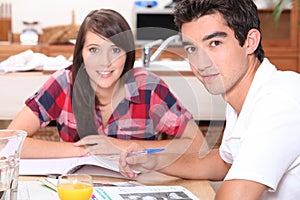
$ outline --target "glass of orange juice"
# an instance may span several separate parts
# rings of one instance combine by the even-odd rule
[[[57,190],[60,200],[75,200],[73,199],[80,200],[90,200],[93,190],[93,185],[92,178],[90,175],[86,174],[67,174],[59,176],[57,186]]]

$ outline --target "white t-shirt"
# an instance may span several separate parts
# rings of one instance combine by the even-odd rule
[[[239,179],[244,179],[262,183],[270,188],[263,195],[263,199],[277,199],[279,200],[300,199],[300,100],[300,75],[296,73],[279,71],[265,58],[258,70],[255,76],[239,116],[236,113],[230,105],[227,105],[226,122],[226,127],[220,149],[220,154],[223,160],[228,163],[232,163],[232,166],[224,180]]]

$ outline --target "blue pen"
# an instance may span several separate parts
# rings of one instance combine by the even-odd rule
[[[151,154],[163,151],[166,149],[164,148],[152,148],[150,149],[146,149],[141,151],[133,152],[128,153],[128,156],[135,156],[141,154]],[[107,157],[110,159],[119,159],[120,157],[120,155],[111,155]]]
[[[141,151],[133,152],[129,153],[128,156],[135,156],[141,154],[151,154],[163,151],[166,149],[164,148],[153,148],[149,149],[146,149]]]

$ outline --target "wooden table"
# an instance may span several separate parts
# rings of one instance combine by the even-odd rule
[[[204,180],[186,180],[174,178],[163,181],[152,182],[152,183],[140,181],[142,184],[149,185],[161,185],[178,186],[182,186],[189,190],[194,194],[201,200],[213,200],[215,195],[215,193],[208,181]],[[107,183],[120,182],[129,181],[125,179],[124,179],[108,177],[96,176],[93,177],[94,182],[100,182]],[[19,179],[21,181],[29,181],[36,180],[41,177],[37,176],[20,176]]]

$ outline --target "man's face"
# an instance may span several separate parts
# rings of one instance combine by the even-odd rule
[[[226,22],[220,14],[216,13],[217,14],[212,14],[201,17],[194,21],[182,24],[182,34],[184,46],[189,60],[191,69],[196,76],[204,85],[209,92],[213,94],[224,94],[235,87],[244,77],[248,69],[248,62],[245,44],[242,48],[236,39],[233,31],[227,26]]]

